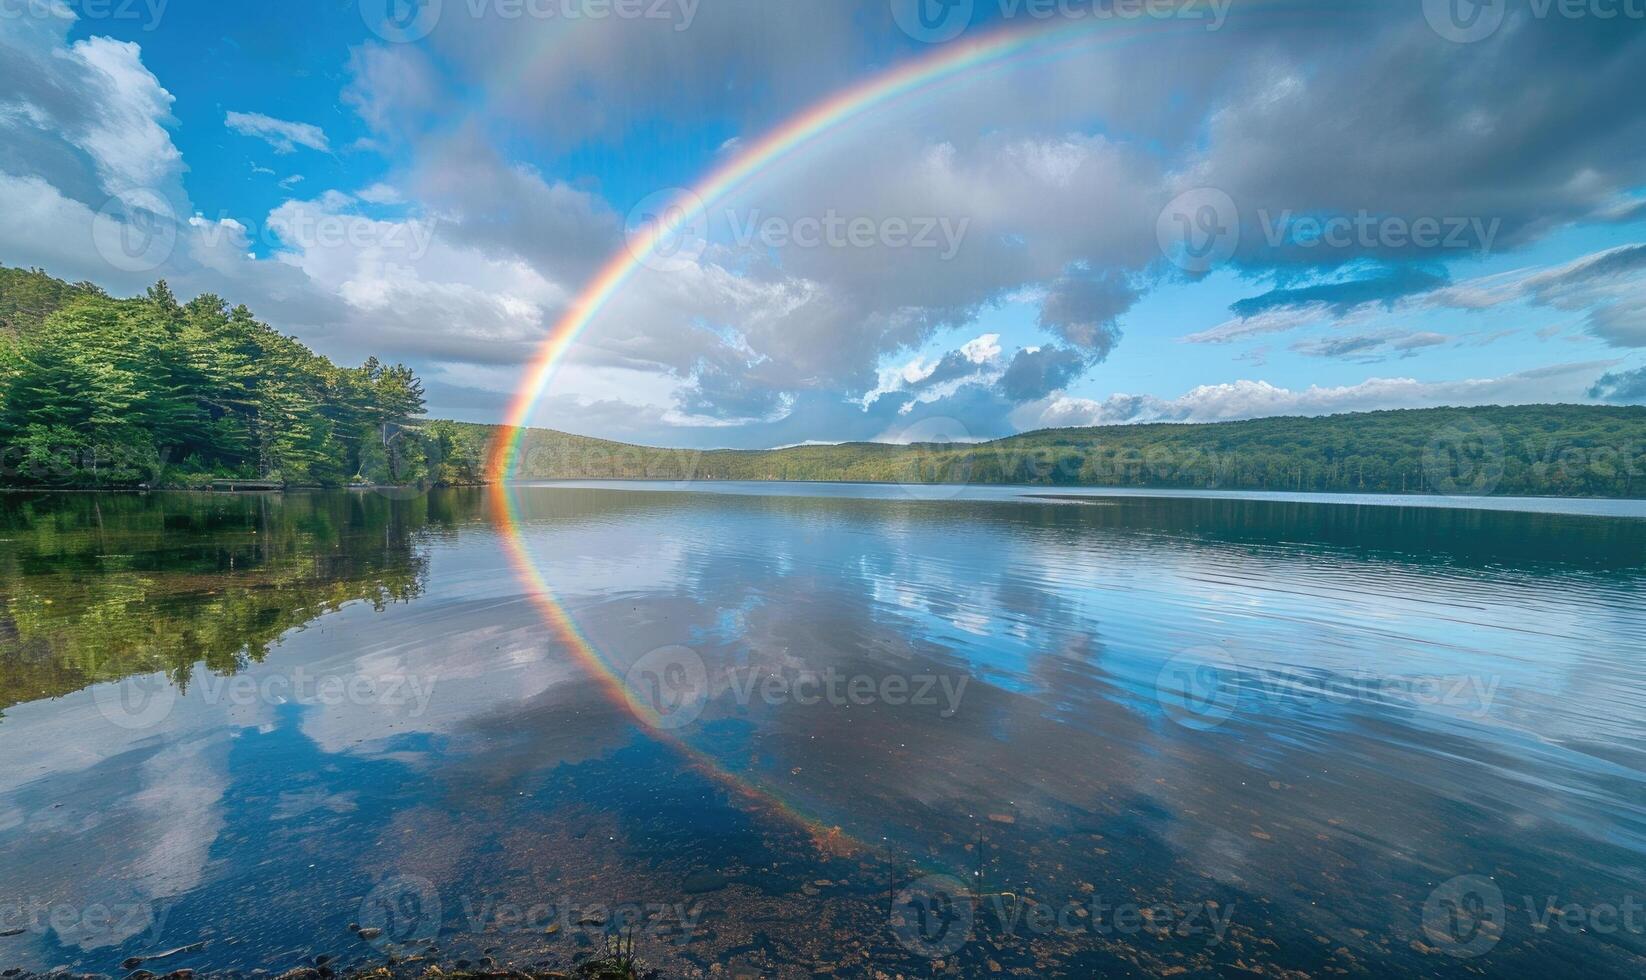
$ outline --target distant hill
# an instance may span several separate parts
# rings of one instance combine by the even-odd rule
[[[1148,424],[1044,430],[979,444],[920,444],[907,446],[861,443],[754,451],[687,451],[642,447],[535,429],[524,434],[516,470],[516,479],[661,479],[955,483],[1392,493],[1446,493],[1646,497],[1646,406],[1535,405],[1421,409],[1199,424]]]

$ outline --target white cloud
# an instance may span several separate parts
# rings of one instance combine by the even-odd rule
[[[358,191],[353,195],[360,200],[370,204],[389,205],[404,203],[404,199],[399,191],[389,184],[378,182]]]
[[[1617,347],[1646,347],[1646,244],[1629,244],[1586,255],[1566,263],[1544,268],[1523,269],[1470,280],[1434,291],[1418,300],[1428,305],[1480,311],[1519,301],[1568,312],[1584,313],[1589,332]]]
[[[277,153],[286,154],[294,152],[299,145],[322,152],[330,152],[329,142],[323,130],[312,124],[282,120],[259,113],[248,113],[228,111],[225,118],[225,124],[231,131],[263,140],[273,147]]]
[[[73,16],[58,9],[64,16],[9,18],[0,32],[0,131],[0,168],[17,175],[50,173],[54,187],[96,210],[112,197],[140,189],[171,199],[180,199],[181,155],[170,138],[172,96],[142,63],[139,45],[98,36],[68,42]]]
[[[448,238],[437,219],[376,220],[353,212],[351,197],[333,192],[312,201],[290,201],[271,212],[267,221],[284,246],[276,261],[301,271],[312,286],[343,301],[355,316],[354,332],[370,331],[355,342],[367,341],[390,356],[401,357],[410,352],[443,360],[476,360],[520,363],[542,333],[548,311],[565,301],[565,289],[544,279],[527,264],[511,256],[490,257]]]
[[[423,120],[442,114],[437,111],[442,105],[440,80],[430,58],[416,46],[368,44],[351,49],[349,63],[351,82],[342,95],[342,101],[351,106],[373,131],[392,141],[415,135]],[[369,149],[380,149],[379,141],[364,139],[356,146]]]
[[[1326,304],[1320,303],[1297,307],[1287,307],[1266,311],[1247,317],[1236,317],[1181,338],[1183,343],[1204,344],[1227,344],[1269,334],[1293,331],[1323,321],[1331,315]]]
[[[959,350],[968,360],[975,364],[983,364],[998,359],[1002,353],[1002,349],[999,343],[1000,335],[995,333],[982,335],[962,345]]]
[[[172,246],[117,265],[125,247],[121,210],[100,221],[95,216],[112,195],[150,187],[143,201],[164,200],[175,215],[195,214],[181,183],[184,161],[168,135],[172,97],[144,65],[138,45],[99,38],[68,42],[72,17],[54,21],[31,17],[0,30],[0,87],[8,108],[0,113],[0,250],[8,264],[37,265],[71,280],[87,279],[128,295],[164,276],[181,297],[208,291],[246,305],[280,329],[346,362],[369,354],[410,361],[426,369],[439,362],[522,363],[541,336],[544,323],[563,304],[574,276],[549,280],[515,253],[469,241],[418,207],[399,221],[377,221],[358,214],[356,199],[333,190],[281,206],[266,216],[219,214],[156,223]],[[249,113],[230,113],[227,124],[277,145],[328,146],[319,128]],[[548,211],[532,227],[546,238],[576,241]],[[276,247],[272,258],[252,255],[254,242]],[[364,196],[384,202],[390,193],[380,186]]]
[[[1491,378],[1425,382],[1410,378],[1371,378],[1356,385],[1291,389],[1254,379],[1197,387],[1177,398],[1117,394],[1101,401],[1059,395],[1018,410],[1013,420],[1026,428],[1085,426],[1157,421],[1206,422],[1292,415],[1313,416],[1382,409],[1588,401],[1587,388],[1600,373],[1617,361],[1592,361],[1557,365]]]
[[[0,224],[0,247],[10,264],[45,267],[66,276],[84,278],[92,272],[106,272],[106,264],[95,261],[96,253],[92,246],[93,212],[78,201],[69,200],[44,179],[36,176],[18,176],[0,172],[0,213],[6,217]]]
[[[69,138],[95,159],[105,190],[115,195],[137,188],[160,189],[176,177],[181,168],[181,154],[173,144],[164,124],[173,122],[170,111],[174,98],[142,64],[139,45],[96,36],[76,43],[71,51],[107,80],[101,88],[104,110],[92,124]]]
[[[1183,343],[1228,344],[1276,333],[1289,332],[1328,322],[1340,328],[1440,308],[1478,313],[1520,303],[1583,315],[1590,334],[1618,347],[1646,347],[1646,244],[1627,244],[1584,255],[1557,265],[1516,269],[1448,284],[1385,302],[1375,299],[1344,308],[1322,301],[1280,306],[1245,317],[1235,317],[1181,338]],[[1299,342],[1291,348],[1303,353],[1336,356],[1352,345],[1377,346],[1363,343],[1379,336],[1389,342],[1382,349],[1406,352],[1438,344],[1445,339],[1436,334],[1387,329],[1352,337],[1327,337]],[[1502,329],[1489,331],[1479,345],[1507,335]]]
[[[1302,340],[1291,345],[1291,350],[1309,356],[1341,359],[1365,363],[1384,360],[1392,356],[1410,357],[1422,350],[1447,344],[1454,339],[1450,336],[1433,332],[1391,329],[1353,334],[1336,334]]]

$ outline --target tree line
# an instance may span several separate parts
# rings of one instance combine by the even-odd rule
[[[250,311],[209,293],[181,303],[163,280],[137,298],[117,299],[90,283],[67,284],[36,270],[0,269],[0,483],[24,486],[104,487],[205,485],[216,479],[260,480],[291,486],[337,487],[353,483],[396,484],[471,483],[479,478],[485,449],[448,424],[426,422],[422,384],[409,367],[370,359],[358,367],[342,367],[257,320]]]
[[[686,451],[627,445],[543,430],[525,432],[513,472],[515,479],[592,479],[822,481],[921,484],[993,484],[1315,492],[1484,494],[1625,497],[1646,496],[1646,406],[1535,405],[1397,410],[1318,417],[1285,417],[1207,424],[1147,424],[1044,430],[979,444],[934,443],[899,446],[871,443],[803,446],[771,451]]]
[[[503,431],[496,426],[425,420],[423,387],[410,368],[370,360],[356,368],[341,367],[211,294],[181,304],[163,281],[138,298],[114,299],[92,284],[68,284],[38,271],[0,268],[0,484],[44,486],[202,486],[216,479],[263,479],[289,486],[446,485],[482,483],[489,448]],[[1646,406],[1534,405],[1422,409],[1196,424],[1148,424],[1045,430],[978,444],[842,444],[759,451],[656,449],[535,428],[523,434],[510,478],[523,480],[592,479],[831,481],[1387,493],[1515,494],[1646,497]]]

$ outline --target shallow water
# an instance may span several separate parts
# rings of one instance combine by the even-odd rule
[[[1021,970],[1040,975],[1327,972],[1442,975],[1639,975],[1646,964],[1646,505],[1636,502],[1402,500],[1315,496],[1071,494],[1001,488],[631,484],[519,487],[517,545],[558,605],[534,601],[484,493],[452,490],[399,501],[377,496],[0,496],[0,965],[115,973],[126,958],[205,943],[148,967],[281,971],[316,953],[363,965],[392,955],[570,965],[633,920],[641,955],[668,975],[833,973]]]

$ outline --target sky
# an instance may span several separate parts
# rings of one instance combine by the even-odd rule
[[[614,258],[629,271],[576,335],[526,416],[532,424],[645,444],[744,448],[857,440],[983,439],[1052,426],[1228,419],[1446,405],[1646,400],[1646,0],[1198,0],[344,0],[259,4],[172,0],[0,0],[0,260],[132,295],[163,277],[181,297],[213,292],[341,362],[404,361],[425,379],[431,416],[500,422],[543,347]],[[753,158],[766,135],[854,91],[861,105],[754,166],[727,193],[701,197],[706,175]],[[1004,38],[1013,53],[927,78],[922,67]]]

